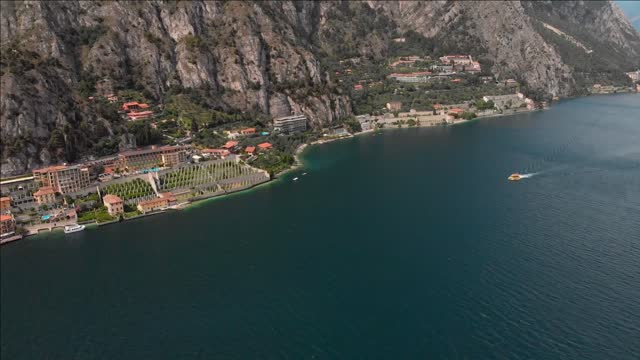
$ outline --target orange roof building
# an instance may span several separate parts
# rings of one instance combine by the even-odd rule
[[[169,192],[164,192],[166,193],[160,193],[160,197],[167,200],[167,204],[168,206],[175,205],[177,201],[177,200],[173,193]]]
[[[116,195],[108,194],[103,197],[103,203],[107,208],[108,213],[112,216],[116,216],[119,214],[124,213],[124,201]]]
[[[122,110],[127,112],[130,111],[134,110],[143,109],[149,108],[149,105],[145,103],[131,102],[127,102],[122,105]]]
[[[245,151],[246,153],[251,154],[255,153],[255,149],[256,150],[254,146],[249,146],[247,147],[246,147]]]
[[[137,209],[143,213],[147,214],[146,213],[163,209],[167,208],[169,206],[169,202],[167,198],[156,198],[151,200],[142,201],[137,205]]]
[[[34,181],[44,187],[53,187],[54,191],[64,194],[73,193],[83,189],[91,185],[89,170],[88,166],[78,165],[73,166],[59,165],[58,166],[54,166],[33,170]]]
[[[46,186],[41,188],[33,194],[36,201],[40,206],[45,205],[54,204],[56,200],[55,193],[56,193],[55,189],[51,186]]]
[[[15,226],[15,220],[12,215],[7,215],[1,214],[0,217],[0,237],[3,237],[13,235],[15,232],[16,227]]]
[[[451,108],[453,109],[449,109],[448,112],[450,114],[460,114],[464,113],[464,110],[459,108]]]
[[[272,144],[268,142],[263,142],[265,143],[258,144],[258,148],[262,150],[267,150],[272,148],[273,146]]]
[[[11,205],[11,198],[9,197],[0,197],[0,212],[4,212],[10,209]]]
[[[247,128],[242,130],[239,132],[243,135],[248,135],[256,133],[256,128]]]
[[[227,149],[232,149],[239,144],[238,143],[237,141],[227,141],[222,147],[222,148]]]

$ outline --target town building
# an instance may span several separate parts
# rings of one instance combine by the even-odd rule
[[[357,85],[354,85],[354,90],[359,91],[359,90],[363,90],[363,85],[359,84],[355,84]]]
[[[388,76],[400,82],[408,82],[412,83],[421,82],[426,82],[432,73],[430,72],[415,72],[411,73],[393,73]]]
[[[390,111],[397,111],[401,110],[402,106],[402,103],[397,101],[393,101],[386,104],[386,108]]]
[[[16,229],[16,225],[14,217],[12,215],[4,214],[0,214],[0,237],[7,237],[15,234]]]
[[[132,121],[144,119],[149,118],[153,116],[153,111],[148,111],[132,112],[134,111],[127,113],[127,117]]]
[[[268,150],[272,148],[273,146],[272,144],[268,142],[263,142],[265,143],[259,143],[257,147],[261,150]]]
[[[523,100],[518,94],[509,94],[507,95],[484,96],[483,98],[484,102],[493,101],[496,109],[501,110],[518,107],[525,102]]]
[[[59,165],[33,170],[32,174],[33,174],[35,182],[45,187],[52,187],[54,191],[63,194],[71,194],[82,190],[90,186],[91,182],[89,168],[83,165],[68,166],[64,165]]]
[[[410,66],[415,64],[415,60],[398,60],[389,64],[390,67],[406,66]]]
[[[144,214],[155,211],[165,209],[169,206],[169,198],[158,197],[160,198],[149,199],[151,200],[142,201],[137,204],[137,209]]]
[[[391,39],[395,42],[398,43],[402,43],[406,42],[406,38],[402,37],[397,38]]]
[[[465,65],[464,71],[467,72],[474,73],[481,72],[481,67],[480,63],[476,61],[472,61],[469,65]]]
[[[636,71],[626,73],[629,78],[633,81],[635,82],[640,81],[640,70],[636,70]]]
[[[243,135],[248,135],[255,134],[256,132],[256,128],[245,128],[247,129],[243,129],[239,132]]]
[[[11,207],[11,198],[9,197],[3,196],[5,197],[0,197],[0,213],[4,213],[9,211]]]
[[[127,112],[135,110],[141,110],[149,108],[149,105],[145,103],[132,102],[128,102],[123,104],[121,109],[126,112]]]
[[[56,192],[54,188],[50,186],[46,186],[39,189],[33,195],[35,199],[38,206],[55,204],[56,200]]]
[[[447,113],[450,115],[459,116],[463,114],[464,112],[464,110],[459,108],[452,108],[447,111]]]
[[[169,192],[164,192],[166,193],[160,193],[159,196],[167,201],[167,206],[173,206],[177,204],[177,200],[173,193]]]
[[[211,156],[215,156],[223,158],[230,155],[230,151],[226,149],[204,149],[200,152],[206,157]]]
[[[446,65],[434,65],[431,67],[432,71],[437,73],[441,75],[444,74],[451,74],[453,71],[453,67],[452,65],[448,65],[444,64]]]
[[[460,65],[470,65],[473,61],[472,57],[469,55],[449,55],[438,58],[440,61],[445,64]]]
[[[306,131],[307,127],[307,119],[306,115],[291,115],[293,116],[282,117],[274,119],[274,130],[285,132],[289,132]]]
[[[112,194],[108,194],[103,197],[103,203],[107,208],[109,215],[114,216],[124,213],[124,201],[119,197]]]
[[[507,79],[504,83],[505,86],[508,87],[514,87],[518,86],[518,82],[514,79]]]
[[[228,141],[221,147],[230,151],[236,147],[237,145],[238,147],[238,142],[236,141]]]
[[[370,115],[366,114],[364,115],[360,115],[356,116],[356,120],[360,123],[362,131],[365,131],[370,130],[374,128],[374,125],[373,120]]]
[[[33,192],[37,190],[38,187],[32,176],[18,178],[5,180],[0,180],[0,194],[5,197],[10,197],[12,202],[12,206],[25,209],[34,207],[34,203]]]
[[[184,148],[177,146],[163,146],[159,147],[155,146],[151,146],[150,148],[146,149],[128,151],[120,153],[118,156],[116,167],[123,169],[136,170],[147,169],[157,167],[172,167],[185,162],[189,159]]]
[[[245,152],[248,154],[253,155],[255,152],[256,148],[253,146],[248,146],[247,148],[246,146]]]

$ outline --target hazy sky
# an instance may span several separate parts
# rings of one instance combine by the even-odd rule
[[[618,0],[614,2],[616,2],[626,15],[634,26],[640,31],[640,1],[636,0],[629,0],[621,1],[623,0]]]

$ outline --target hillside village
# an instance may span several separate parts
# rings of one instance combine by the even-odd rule
[[[258,114],[231,114],[208,109],[199,103],[197,94],[187,92],[169,95],[163,103],[154,103],[142,93],[134,90],[114,91],[108,81],[96,84],[95,92],[85,99],[98,108],[116,113],[134,137],[129,142],[97,144],[96,156],[89,156],[73,164],[61,164],[33,170],[31,174],[1,180],[2,243],[15,240],[26,234],[33,234],[75,223],[107,223],[162,212],[196,200],[242,190],[268,181],[294,164],[296,152],[306,143],[323,142],[389,127],[442,126],[460,123],[482,117],[504,115],[543,109],[548,104],[545,98],[527,96],[519,82],[512,78],[497,78],[470,54],[452,54],[433,59],[429,56],[414,55],[393,57],[382,63],[376,63],[364,58],[354,57],[327,63],[332,78],[340,91],[350,94],[353,101],[354,116],[342,119],[328,127],[318,129],[305,114],[300,113],[269,120]],[[592,93],[627,91],[631,89],[595,84]],[[636,83],[636,91],[640,91],[638,71],[626,74]],[[394,42],[403,43],[405,38],[395,38]]]

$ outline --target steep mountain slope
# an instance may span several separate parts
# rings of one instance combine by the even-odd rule
[[[590,81],[603,80],[625,81],[620,72],[638,65],[640,37],[612,3],[599,3],[598,8],[588,2],[563,3],[493,2],[352,2],[348,1],[326,2],[275,1],[271,2],[153,1],[144,2],[21,1],[1,3],[0,30],[1,53],[0,112],[3,175],[20,173],[39,165],[59,161],[72,161],[86,154],[97,154],[95,144],[132,145],[125,125],[113,108],[88,101],[88,95],[109,93],[121,89],[137,89],[153,102],[163,103],[169,94],[195,91],[205,107],[229,113],[245,113],[268,118],[296,112],[305,112],[316,125],[330,123],[351,113],[351,102],[321,64],[325,59],[358,56],[381,62],[389,53],[390,39],[410,31],[420,34],[434,43],[433,56],[455,51],[470,53],[493,65],[492,70],[499,78],[516,77],[532,92],[561,96],[576,94]],[[591,55],[577,56],[575,46],[548,33],[542,22],[555,26],[595,50]]]

